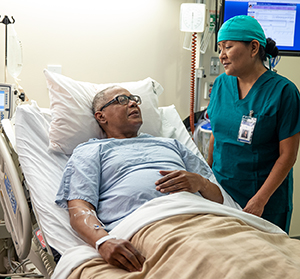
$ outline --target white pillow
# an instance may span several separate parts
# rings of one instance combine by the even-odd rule
[[[159,109],[161,113],[162,123],[163,121],[162,136],[164,137],[168,137],[176,139],[189,148],[192,152],[198,156],[203,160],[204,160],[197,146],[191,137],[189,133],[183,123],[174,105],[169,105],[171,106],[161,107]]]
[[[143,119],[143,124],[138,132],[148,133],[154,136],[161,136],[161,124],[160,112],[158,109],[158,97],[163,91],[162,85],[150,78],[134,82],[113,83],[105,84],[96,84],[87,82],[77,81],[62,75],[50,72],[45,69],[44,73],[46,77],[50,100],[50,108],[52,115],[52,120],[50,125],[49,138],[49,148],[59,153],[71,154],[76,146],[92,138],[104,138],[105,136],[94,117],[92,111],[92,102],[96,93],[112,85],[118,85],[128,90],[134,95],[139,95],[143,102],[140,106]]]

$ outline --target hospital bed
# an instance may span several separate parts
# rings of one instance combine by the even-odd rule
[[[289,238],[280,228],[258,217],[242,212],[240,208],[221,187],[224,198],[224,205],[218,204],[189,193],[179,193],[155,199],[147,203],[131,214],[109,233],[119,238],[130,239],[147,258],[142,277],[134,275],[105,264],[97,251],[82,240],[70,226],[68,212],[54,204],[55,197],[65,165],[76,145],[93,137],[105,137],[94,120],[90,109],[93,96],[98,90],[105,88],[111,84],[95,84],[77,81],[64,76],[45,71],[50,97],[50,109],[39,108],[38,104],[32,100],[30,104],[19,105],[13,120],[4,120],[0,139],[1,193],[1,204],[4,209],[6,226],[11,235],[17,255],[21,262],[28,258],[45,278],[90,278],[88,273],[97,274],[94,278],[149,278],[201,278],[260,278],[267,278],[265,272],[269,273],[274,265],[282,266],[269,278],[300,278],[300,242]],[[144,122],[140,130],[157,136],[176,138],[204,160],[183,124],[174,106],[158,107],[158,96],[164,92],[161,85],[150,78],[141,81],[118,83],[133,94],[141,95],[142,101],[141,109]],[[62,256],[56,265],[53,259],[52,248]],[[235,253],[229,255],[225,248],[229,239]],[[193,243],[191,235],[196,235],[203,238],[200,243]],[[181,232],[189,248],[185,250],[180,240]],[[210,180],[217,183],[212,174]],[[188,233],[184,232],[185,228],[189,228]]]

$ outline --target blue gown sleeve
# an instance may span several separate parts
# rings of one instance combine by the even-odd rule
[[[97,210],[99,198],[99,190],[101,178],[101,168],[100,161],[99,146],[95,144],[91,146],[82,146],[76,149],[66,165],[58,192],[56,196],[56,203],[63,208],[67,208],[67,201],[77,199],[83,200],[88,202],[92,204],[95,208]]]

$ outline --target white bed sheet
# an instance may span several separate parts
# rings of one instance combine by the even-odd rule
[[[84,243],[74,232],[71,227],[66,225],[69,219],[67,211],[62,209],[55,204],[55,197],[62,175],[68,157],[61,153],[55,153],[48,150],[49,140],[49,124],[51,120],[50,110],[41,110],[33,101],[31,105],[23,105],[18,107],[16,113],[15,127],[16,139],[16,145],[20,163],[29,189],[31,198],[36,215],[48,244],[56,249],[61,254],[72,245],[79,245]]]
[[[90,251],[94,255],[96,251],[79,238],[70,226],[68,212],[54,204],[55,197],[68,156],[61,153],[55,153],[48,149],[49,139],[49,124],[51,120],[50,110],[44,109],[40,109],[34,101],[31,105],[22,105],[17,108],[15,125],[16,139],[16,145],[21,166],[30,191],[31,198],[37,218],[48,244],[54,248],[63,255],[55,273],[52,278],[64,278],[57,275],[66,272],[70,272],[72,267],[68,261],[68,255],[72,255],[74,263],[83,261],[91,256]],[[184,144],[188,146],[193,152],[203,158],[196,146],[191,139],[173,105],[169,107],[160,108],[162,119],[164,124],[163,136],[176,138]],[[128,218],[118,226],[111,232],[122,238],[129,238],[132,233],[145,224],[164,217],[164,214],[174,214],[174,209],[179,208],[178,205],[173,204],[173,209],[168,211],[166,206],[159,209],[157,214],[149,214],[150,218],[141,218],[137,221],[132,222],[132,218],[144,210],[149,213],[149,208],[147,204]],[[235,209],[233,213],[231,208],[213,203],[204,201],[204,203],[210,207],[197,205],[198,212],[208,211],[213,213],[224,214],[224,207],[233,214],[240,214],[245,217],[250,215]],[[251,215],[250,221],[261,229],[282,232],[280,229],[261,219]],[[227,194],[224,190],[221,190],[225,199],[225,204],[235,208],[239,208]],[[86,247],[87,253],[77,251],[75,256],[71,253],[75,246]],[[154,201],[149,203],[150,208],[156,205]],[[185,209],[190,203],[190,197],[184,207]],[[124,230],[124,226],[128,226],[128,221],[130,230]],[[210,177],[212,181],[216,182],[214,177]],[[144,211],[141,216],[148,215]],[[247,217],[244,221],[249,222],[249,221]],[[180,213],[176,210],[175,214]],[[68,270],[65,268],[70,265]]]

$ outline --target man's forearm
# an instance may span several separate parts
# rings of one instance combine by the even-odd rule
[[[88,203],[82,200],[72,200],[68,202],[70,219],[70,223],[72,227],[79,235],[83,240],[95,248],[96,241],[105,236],[109,234],[103,229],[101,224],[97,218],[91,214],[89,214],[89,211],[94,210],[92,206]]]
[[[108,263],[128,271],[141,271],[145,259],[132,245],[129,241],[121,239],[114,239],[110,238],[108,233],[101,227],[101,224],[96,216],[92,214],[89,214],[89,211],[94,210],[93,206],[88,202],[81,200],[73,200],[68,202],[70,221],[72,227],[79,235],[82,239],[92,246],[96,248],[96,242],[99,240],[97,248],[103,259]]]
[[[199,191],[201,195],[205,198],[218,203],[223,204],[224,199],[222,194],[221,191],[217,185],[213,183],[206,179],[206,183],[201,184],[201,188]]]

